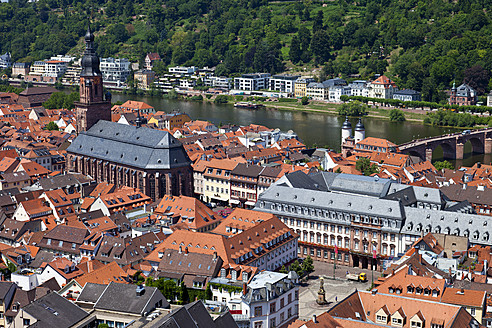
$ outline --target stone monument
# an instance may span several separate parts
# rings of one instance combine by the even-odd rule
[[[325,291],[323,286],[324,282],[324,278],[322,276],[320,279],[320,287],[318,293],[318,297],[316,301],[318,305],[322,305],[326,304]]]

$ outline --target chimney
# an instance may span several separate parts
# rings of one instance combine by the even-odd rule
[[[422,263],[422,254],[418,253],[418,261],[421,265]]]
[[[217,252],[214,252],[213,255],[213,260],[215,261],[217,258]]]
[[[394,276],[395,274],[395,269],[392,269],[391,274],[391,276]]]
[[[185,247],[185,253],[187,256],[188,252],[188,247]]]
[[[313,314],[313,323],[318,323],[317,320],[316,314]]]
[[[246,295],[247,291],[247,284],[245,283],[243,283],[243,295]]]
[[[378,291],[375,287],[374,289],[371,290],[372,295],[376,295]]]
[[[181,255],[182,251],[182,246],[180,246],[179,248],[179,252]]]

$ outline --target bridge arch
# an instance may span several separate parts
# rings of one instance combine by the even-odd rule
[[[415,150],[409,150],[411,151],[406,151],[406,152],[408,155],[417,157],[421,159],[422,160],[426,160],[426,158],[425,153],[420,152]]]
[[[443,143],[436,144],[429,148],[432,152],[431,156],[428,156],[429,154],[427,156],[427,160],[431,160],[432,158],[432,154],[440,147],[442,150],[444,159],[455,159],[456,157],[456,144],[448,142],[441,142]]]
[[[485,152],[485,147],[484,143],[481,138],[477,137],[471,137],[473,138],[469,138],[466,142],[470,142],[472,147],[472,153],[477,154],[481,154]]]

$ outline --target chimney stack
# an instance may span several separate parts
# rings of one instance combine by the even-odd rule
[[[214,252],[213,255],[213,260],[216,260],[217,258],[217,252]]]
[[[185,247],[185,254],[188,254],[188,247]]]
[[[182,251],[182,246],[179,246],[179,252],[181,255]]]
[[[243,295],[246,295],[247,291],[247,284],[245,283],[243,283]]]
[[[313,314],[313,323],[317,323],[317,319],[316,314]]]

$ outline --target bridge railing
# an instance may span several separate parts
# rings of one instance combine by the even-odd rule
[[[399,148],[412,145],[412,146],[416,146],[420,143],[422,143],[434,140],[446,139],[450,137],[459,136],[463,135],[463,132],[454,132],[456,133],[452,133],[433,137],[426,137],[417,139],[398,145],[398,149]],[[482,129],[479,129],[471,130],[469,134],[475,134],[487,132],[491,132],[492,128],[486,128]]]

